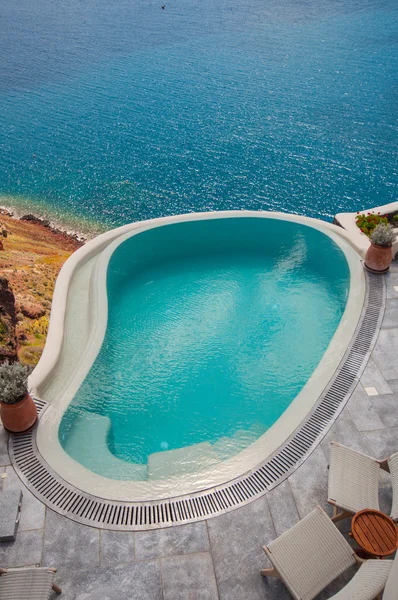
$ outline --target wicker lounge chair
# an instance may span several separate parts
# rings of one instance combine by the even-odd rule
[[[313,600],[325,587],[346,570],[357,563],[363,561],[356,556],[354,551],[321,507],[317,506],[314,510],[290,529],[263,549],[274,567],[261,570],[262,576],[276,576],[283,580],[295,600]],[[363,564],[350,582],[337,594],[329,600],[373,600],[383,589],[386,584],[393,562],[389,560],[368,560]]]
[[[379,510],[378,488],[381,469],[391,473],[393,493],[393,503],[391,514],[393,520],[398,521],[398,452],[388,458],[380,461],[333,441],[331,448],[328,488],[328,503],[334,506],[334,510],[332,520],[336,522],[366,508]]]
[[[397,552],[390,571],[383,595],[383,600],[396,600],[397,596],[398,584],[398,552]]]
[[[63,591],[54,583],[56,569],[44,568],[17,568],[13,569],[0,569],[0,600],[49,600],[53,590],[59,594]]]

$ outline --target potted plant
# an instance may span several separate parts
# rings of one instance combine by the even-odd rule
[[[369,237],[377,225],[381,223],[388,225],[388,219],[386,215],[377,214],[369,212],[366,214],[358,212],[356,216],[356,224],[360,231]]]
[[[371,244],[365,256],[365,266],[370,272],[377,273],[383,273],[387,272],[392,260],[392,245],[395,239],[395,232],[392,225],[380,223],[373,230],[370,236]]]
[[[4,427],[11,432],[22,432],[32,428],[37,419],[37,412],[35,404],[28,392],[27,381],[30,371],[29,367],[23,365],[17,362],[11,364],[7,361],[0,366],[0,414]]]

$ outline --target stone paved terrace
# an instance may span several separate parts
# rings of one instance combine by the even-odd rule
[[[7,449],[7,434],[0,426],[0,472],[7,474],[0,484],[4,490],[17,486],[23,488],[24,497],[22,515],[16,542],[0,544],[0,567],[38,565],[58,567],[57,582],[64,589],[60,600],[229,600],[281,600],[291,597],[282,583],[274,579],[263,580],[259,570],[268,565],[262,547],[307,514],[318,503],[330,514],[330,507],[326,504],[327,488],[327,470],[330,440],[336,440],[379,458],[398,450],[398,263],[394,262],[386,278],[387,302],[385,315],[375,348],[361,379],[344,410],[322,442],[296,472],[267,495],[233,512],[198,523],[144,532],[118,532],[99,530],[78,524],[46,508],[23,486],[10,465]],[[388,512],[391,504],[391,489],[386,474],[381,485],[381,508]],[[318,597],[324,600],[341,588],[352,575],[347,573]],[[339,525],[346,531],[349,524],[347,519]],[[367,395],[373,391],[365,388],[375,388],[377,395]]]

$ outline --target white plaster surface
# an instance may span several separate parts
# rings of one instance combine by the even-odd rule
[[[370,387],[365,387],[364,389],[368,396],[373,396],[378,395],[378,392],[376,388],[372,386]]]
[[[343,228],[347,231],[351,238],[353,243],[360,255],[364,258],[370,245],[370,239],[362,232],[360,230],[356,224],[356,217],[358,213],[338,213],[335,218],[341,226]],[[381,215],[393,213],[398,211],[398,202],[395,202],[365,210],[358,212],[361,214],[365,214],[372,213],[376,214],[380,213]],[[393,257],[398,253],[398,235],[392,247],[392,253]]]

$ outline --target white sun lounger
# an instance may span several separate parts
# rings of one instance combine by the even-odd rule
[[[15,568],[11,569],[0,569],[0,600],[50,600],[53,591],[60,593],[63,591],[54,583],[56,569],[44,568]]]
[[[285,584],[295,600],[313,600],[325,587],[346,570],[362,560],[357,557],[354,551],[321,507],[317,506],[314,510],[290,529],[263,549],[274,567],[262,570],[261,575],[279,577]],[[350,582],[329,600],[374,600],[386,585],[393,562],[392,560],[368,560],[363,564]]]
[[[380,461],[340,444],[332,441],[328,483],[328,503],[334,506],[332,521],[337,521],[356,513],[366,508],[380,510],[378,494],[380,474],[380,469],[390,472],[391,476],[393,495],[393,503],[391,511],[391,518],[398,522],[398,452],[388,458]]]

